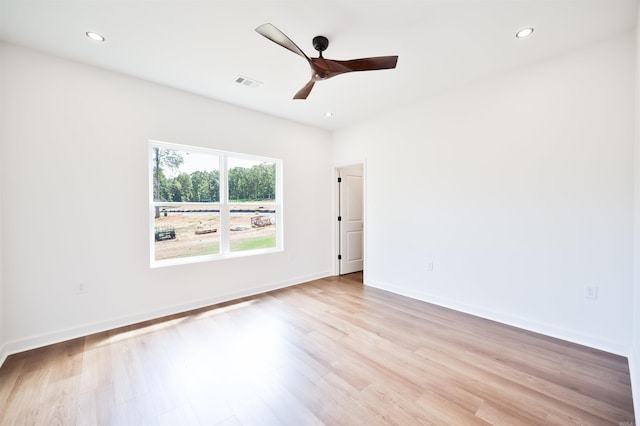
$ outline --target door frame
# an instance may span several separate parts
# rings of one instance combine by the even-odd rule
[[[362,192],[363,200],[363,282],[366,275],[367,255],[366,256],[367,248],[366,242],[367,238],[366,228],[367,216],[366,190],[367,186],[366,173],[366,161],[350,163],[334,167],[333,180],[334,203],[332,223],[334,239],[333,266],[333,275],[340,276],[340,263],[338,259],[340,252],[340,227],[338,221],[338,217],[340,214],[340,193],[338,179],[341,169],[357,166],[361,166],[362,170],[363,188]]]

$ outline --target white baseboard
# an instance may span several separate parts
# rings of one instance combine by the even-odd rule
[[[556,327],[552,325],[534,321],[527,319],[486,309],[480,306],[461,303],[456,301],[445,299],[429,294],[378,282],[366,281],[365,285],[440,306],[526,330],[578,344],[618,355],[628,357],[629,348],[620,344],[593,336],[582,334],[574,331]]]
[[[326,271],[280,282],[263,285],[238,292],[223,294],[210,298],[198,300],[143,313],[134,314],[117,318],[85,324],[65,329],[28,337],[5,343],[0,354],[0,367],[9,355],[81,337],[138,323],[184,312],[263,293],[304,283],[332,275],[330,271]]]
[[[0,347],[0,366],[1,368],[9,355],[8,351],[7,351],[5,346],[4,345]]]

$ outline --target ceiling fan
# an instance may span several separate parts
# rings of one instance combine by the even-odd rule
[[[306,99],[317,81],[325,80],[338,75],[350,72],[388,69],[392,69],[396,67],[398,56],[371,57],[349,60],[339,60],[325,59],[322,52],[327,49],[329,42],[327,38],[323,36],[315,36],[312,41],[314,47],[319,53],[319,58],[309,58],[296,44],[277,28],[268,22],[256,28],[256,32],[277,44],[305,58],[311,67],[312,76],[309,82],[300,90],[295,95],[293,99]]]

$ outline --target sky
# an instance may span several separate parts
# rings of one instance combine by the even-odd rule
[[[209,171],[218,170],[218,165],[219,157],[216,155],[194,151],[189,152],[177,150],[182,154],[183,159],[183,163],[180,167],[180,170],[175,173],[171,173],[170,171],[166,171],[167,177],[174,177],[181,173],[185,173],[190,174],[196,171]],[[244,167],[248,168],[263,163],[260,161],[229,156],[227,158],[229,168],[238,167]]]

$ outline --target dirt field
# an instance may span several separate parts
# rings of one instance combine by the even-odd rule
[[[219,213],[200,212],[177,213],[169,211],[165,217],[161,212],[160,217],[155,219],[155,229],[174,228],[176,238],[155,242],[155,259],[157,260],[219,253],[220,233],[220,224]],[[243,240],[248,240],[275,236],[275,225],[255,228],[251,226],[251,217],[257,215],[254,213],[232,213],[230,220],[230,229],[237,229],[229,232],[232,249]],[[213,229],[217,232],[196,234],[196,231],[205,232]]]

